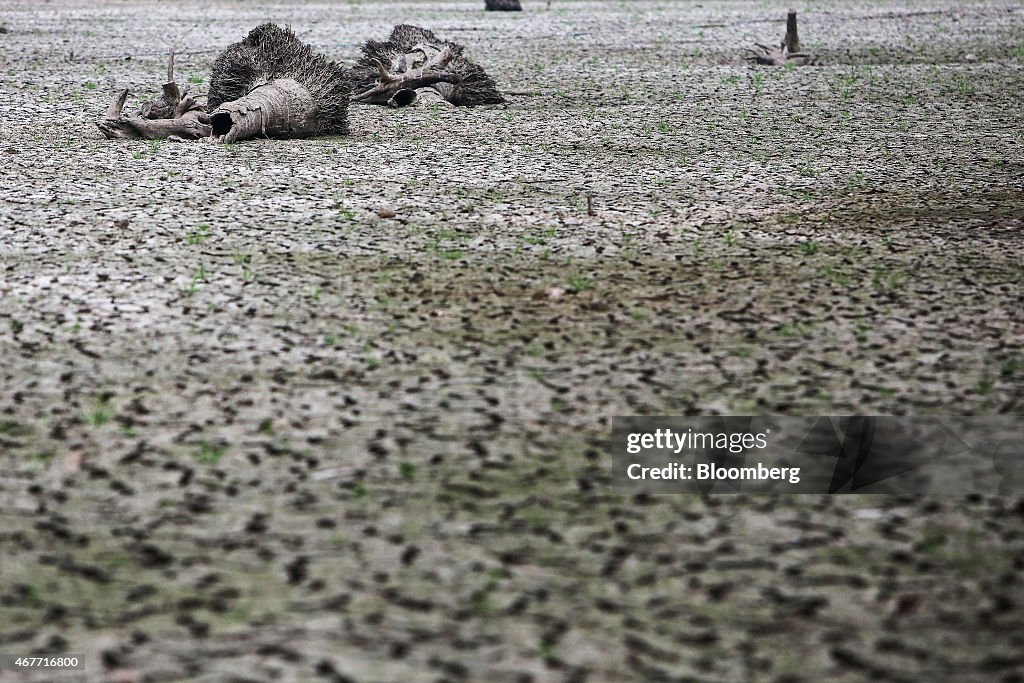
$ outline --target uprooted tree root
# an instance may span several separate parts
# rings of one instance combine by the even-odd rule
[[[348,70],[316,53],[298,39],[292,31],[268,23],[253,29],[245,39],[228,47],[215,59],[207,106],[198,103],[174,82],[174,54],[170,57],[167,82],[160,98],[142,105],[139,115],[127,116],[122,113],[128,94],[127,88],[120,92],[97,125],[106,137],[126,139],[165,139],[173,137],[192,140],[208,137],[221,142],[232,142],[256,137],[301,138],[317,135],[347,133],[347,109],[350,93],[350,76]]]
[[[459,75],[445,69],[454,57],[452,50],[446,46],[435,52],[434,46],[422,44],[413,47],[409,53],[421,53],[425,61],[422,66],[411,68],[393,73],[378,59],[372,60],[378,71],[379,77],[376,84],[363,92],[357,94],[352,97],[352,101],[372,104],[386,104],[393,107],[399,107],[414,103],[418,99],[417,89],[441,83],[457,84],[461,79]]]
[[[346,69],[303,44],[291,30],[268,23],[254,28],[243,40],[229,46],[215,59],[205,106],[196,102],[174,82],[174,54],[170,57],[167,82],[159,99],[143,104],[138,115],[127,116],[122,113],[129,91],[121,91],[97,125],[106,137],[134,139],[205,138],[227,143],[259,137],[280,138],[303,138],[318,135],[348,133],[347,108],[350,101],[403,107],[419,100],[457,105],[499,104],[505,101],[492,78],[480,67],[463,56],[464,46],[440,39],[428,30],[408,25],[397,25],[386,42],[366,41],[362,57],[353,69]]]
[[[108,139],[163,139],[174,137],[192,140],[207,137],[211,134],[210,118],[204,107],[188,94],[188,89],[182,90],[174,79],[174,52],[169,59],[167,81],[162,88],[162,94],[158,99],[143,104],[138,115],[126,116],[123,111],[129,93],[129,89],[123,89],[114,99],[104,116],[96,120],[96,125]]]
[[[299,39],[290,29],[267,23],[254,28],[243,40],[228,47],[214,60],[208,98],[214,140],[228,143],[258,137],[283,138],[303,138],[319,135],[348,133],[347,112],[351,89],[351,77],[348,70],[319,54]]]
[[[352,70],[355,93],[351,100],[356,103],[403,107],[419,101],[443,101],[460,106],[499,104],[505,101],[492,78],[479,66],[465,57],[463,45],[439,39],[432,31],[406,24],[401,24],[394,27],[387,41],[370,40],[363,44],[361,57]]]
[[[778,47],[770,47],[760,43],[756,43],[757,48],[747,48],[748,52],[752,53],[747,59],[761,65],[776,66],[783,66],[789,64],[797,66],[813,65],[817,63],[816,58],[807,53],[801,52],[797,23],[797,12],[791,9],[787,16],[787,29],[783,40]]]

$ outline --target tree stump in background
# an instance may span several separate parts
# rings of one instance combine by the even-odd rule
[[[800,53],[800,44],[798,32],[797,18],[797,14],[795,10],[789,10],[787,17],[787,29],[784,37],[783,44],[790,54]]]
[[[752,54],[747,59],[761,65],[776,66],[783,66],[790,63],[795,66],[814,65],[818,61],[811,55],[800,51],[800,43],[798,31],[796,10],[789,10],[787,17],[787,29],[783,40],[778,47],[771,47],[757,42],[757,49],[747,49]]]
[[[520,0],[485,0],[485,9],[488,11],[521,11],[521,7]]]

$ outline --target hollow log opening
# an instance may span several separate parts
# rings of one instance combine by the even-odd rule
[[[227,134],[230,130],[233,124],[232,118],[230,112],[224,111],[213,112],[211,116],[212,135],[220,137]]]
[[[218,140],[227,143],[258,137],[283,138],[309,137],[320,132],[318,106],[305,86],[292,79],[283,78],[255,87],[244,97],[223,104],[211,114],[212,135]]]
[[[414,89],[407,88],[397,91],[388,102],[388,105],[394,108],[398,108],[408,106],[414,104],[418,98],[418,92]]]

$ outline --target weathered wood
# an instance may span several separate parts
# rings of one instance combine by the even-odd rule
[[[228,143],[258,137],[281,138],[299,138],[312,136],[320,132],[318,105],[306,87],[293,79],[278,79],[255,88],[242,98],[221,104],[210,116],[213,138],[218,141]]]
[[[190,111],[181,117],[172,119],[147,119],[137,116],[124,116],[117,118],[102,118],[97,121],[97,126],[108,139],[164,139],[175,137],[191,140],[209,137],[211,133],[211,127],[209,123],[209,115],[199,111]]]
[[[164,119],[173,118],[175,109],[185,94],[179,87],[174,79],[174,67],[175,53],[171,51],[168,63],[167,81],[162,87],[162,96],[154,101],[143,104],[141,108],[141,114],[143,118],[152,119]]]
[[[171,114],[173,118],[152,119],[141,116],[123,116],[122,111],[129,93],[128,89],[123,89],[115,98],[103,117],[99,118],[96,123],[101,132],[109,139],[165,139],[172,136],[188,139],[197,139],[210,136],[209,115],[189,96],[177,102]]]
[[[126,99],[129,93],[129,89],[126,88],[121,91],[108,108],[106,114],[106,118],[113,119],[120,116],[126,101]]]
[[[453,86],[448,83],[437,83],[415,89],[403,89],[396,92],[386,104],[393,108],[398,108],[410,106],[438,106],[449,107],[453,106],[446,94]]]
[[[230,45],[215,59],[212,69],[208,99],[214,138],[226,142],[261,137],[293,138],[329,134],[344,134],[348,133],[347,110],[351,92],[351,74],[349,70],[317,53],[309,45],[303,44],[290,29],[268,23],[253,28],[242,41]]]
[[[96,123],[101,132],[109,139],[165,139],[173,136],[185,139],[197,139],[209,136],[211,129],[204,107],[187,94],[187,88],[183,91],[174,80],[174,53],[171,52],[168,64],[167,81],[162,87],[162,97],[141,106],[139,115],[126,116],[122,113],[129,93],[129,89],[123,89],[114,99],[103,117],[99,118]]]
[[[453,106],[443,92],[445,88],[451,88],[451,85],[442,83],[431,86],[418,89],[415,92],[417,96],[413,103],[417,105],[434,106]]]

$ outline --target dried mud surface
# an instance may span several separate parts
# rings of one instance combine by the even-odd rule
[[[526,2],[522,14],[483,13],[482,2],[0,2],[0,412],[0,652],[84,653],[88,669],[59,681],[722,681],[1024,681],[1024,505],[1019,497],[622,497],[609,493],[608,419],[615,414],[1020,414],[1024,409],[1022,270],[1024,259],[1024,6],[1017,2],[841,2],[801,5],[801,39],[823,66],[773,70],[746,65],[741,48],[783,35],[784,2]],[[351,64],[360,42],[409,21],[461,42],[511,95],[508,105],[478,109],[352,107],[350,137],[218,145],[104,141],[92,123],[120,87],[132,87],[129,108],[158,91],[168,49],[178,50],[178,78],[203,91],[214,52],[266,19],[289,24],[316,48]]]

